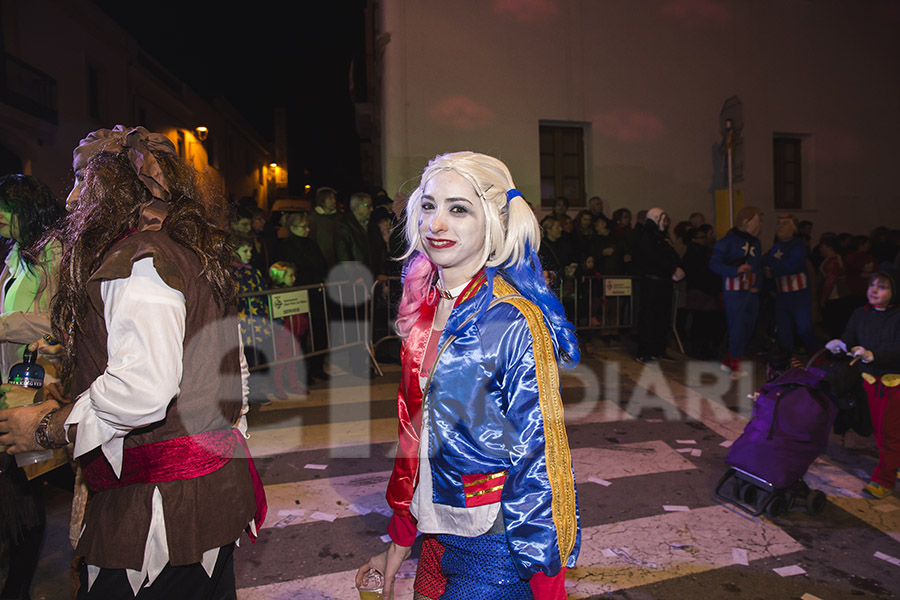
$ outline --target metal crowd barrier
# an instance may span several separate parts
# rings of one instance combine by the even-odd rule
[[[372,305],[370,312],[374,318],[373,329],[384,333],[372,342],[372,351],[373,357],[379,345],[390,340],[398,340],[399,336],[395,332],[394,326],[398,313],[399,304],[402,293],[402,284],[400,276],[392,276],[381,282],[376,281],[372,287]]]
[[[576,330],[599,330],[603,332],[617,332],[635,327],[635,315],[639,314],[640,297],[639,286],[640,277],[628,275],[610,275],[606,276],[562,278],[559,286],[560,298],[563,303],[568,318],[575,324]],[[674,288],[670,319],[671,328],[681,353],[684,354],[684,348],[676,326],[676,316],[679,297],[678,286]]]
[[[559,294],[568,318],[578,330],[597,330],[608,333],[616,333],[633,328],[637,305],[637,287],[632,276],[608,276],[587,278],[564,278],[559,287]],[[372,345],[372,356],[381,343],[398,338],[393,329],[399,303],[401,284],[399,277],[389,277],[385,282],[376,282],[372,288],[372,306],[368,313],[375,315],[374,329],[387,333],[374,338]],[[376,309],[380,302],[385,310]]]
[[[356,346],[364,346],[372,359],[371,328],[367,325],[372,322],[370,311],[372,307],[371,298],[366,285],[360,282],[339,281],[326,283],[241,293],[237,296],[239,305],[249,306],[253,300],[258,300],[266,309],[264,315],[247,310],[247,321],[241,321],[242,335],[246,326],[252,331],[268,332],[262,342],[245,348],[251,372],[265,369],[269,367]],[[308,327],[300,343],[290,331],[281,332],[278,328],[284,328],[283,320],[304,314],[308,320]],[[288,336],[291,340],[290,349],[280,348],[276,336],[284,339]]]
[[[261,347],[254,346],[249,352],[254,358],[250,370],[255,371],[309,357],[356,346],[364,346],[377,372],[382,374],[375,352],[382,343],[399,338],[393,330],[402,289],[400,276],[374,282],[371,286],[343,281],[239,294],[239,299],[263,299],[268,309],[267,315],[250,315],[249,326],[268,325],[272,334]],[[634,328],[639,301],[638,278],[626,275],[561,278],[558,292],[569,319],[578,331],[596,331],[613,334]],[[287,318],[296,314],[307,314],[310,326],[302,345],[292,335],[290,352],[279,351],[275,338],[275,328],[284,326],[272,319]]]
[[[638,289],[636,278],[626,275],[610,275],[608,276],[576,277],[564,277],[560,280],[558,292],[569,319],[575,326],[577,330],[598,330],[604,332],[619,332],[633,327]]]

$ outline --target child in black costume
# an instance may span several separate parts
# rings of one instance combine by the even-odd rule
[[[879,454],[879,463],[873,471],[871,482],[864,487],[863,493],[872,498],[881,499],[891,496],[897,477],[897,471],[900,466],[900,312],[895,298],[900,280],[900,271],[885,262],[876,273],[870,277],[867,293],[868,303],[854,312],[842,336],[829,342],[826,346],[833,353],[845,352],[861,358],[864,386],[868,398]]]

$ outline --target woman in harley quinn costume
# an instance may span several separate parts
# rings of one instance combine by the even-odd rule
[[[547,286],[536,254],[541,234],[534,213],[515,187],[507,167],[497,159],[470,151],[436,156],[425,169],[419,186],[408,199],[406,231],[410,261],[396,328],[405,339],[402,356],[403,369],[398,399],[400,441],[386,497],[394,512],[388,530],[392,543],[386,551],[371,558],[356,574],[360,586],[373,569],[384,576],[384,599],[392,598],[394,576],[409,553],[417,532],[425,534],[414,587],[416,600],[564,599],[565,570],[574,566],[580,543],[574,480],[560,397],[558,366],[574,367],[579,358],[574,329],[565,317],[562,306]]]

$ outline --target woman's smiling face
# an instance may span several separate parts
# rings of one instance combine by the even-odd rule
[[[422,248],[431,261],[439,267],[444,287],[455,287],[464,283],[484,266],[484,249],[486,241],[486,217],[482,202],[471,183],[455,171],[447,170],[438,173],[425,183],[420,201],[421,212],[418,227]]]

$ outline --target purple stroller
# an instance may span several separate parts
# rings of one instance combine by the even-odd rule
[[[813,461],[825,450],[838,409],[828,392],[824,380],[827,371],[810,366],[818,354],[810,360],[806,368],[793,367],[761,387],[754,406],[752,417],[741,436],[734,442],[725,460],[731,467],[719,481],[715,490],[716,497],[732,503],[755,516],[763,513],[773,517],[799,506],[805,507],[810,514],[819,512],[826,503],[825,493],[809,488],[802,478]]]

